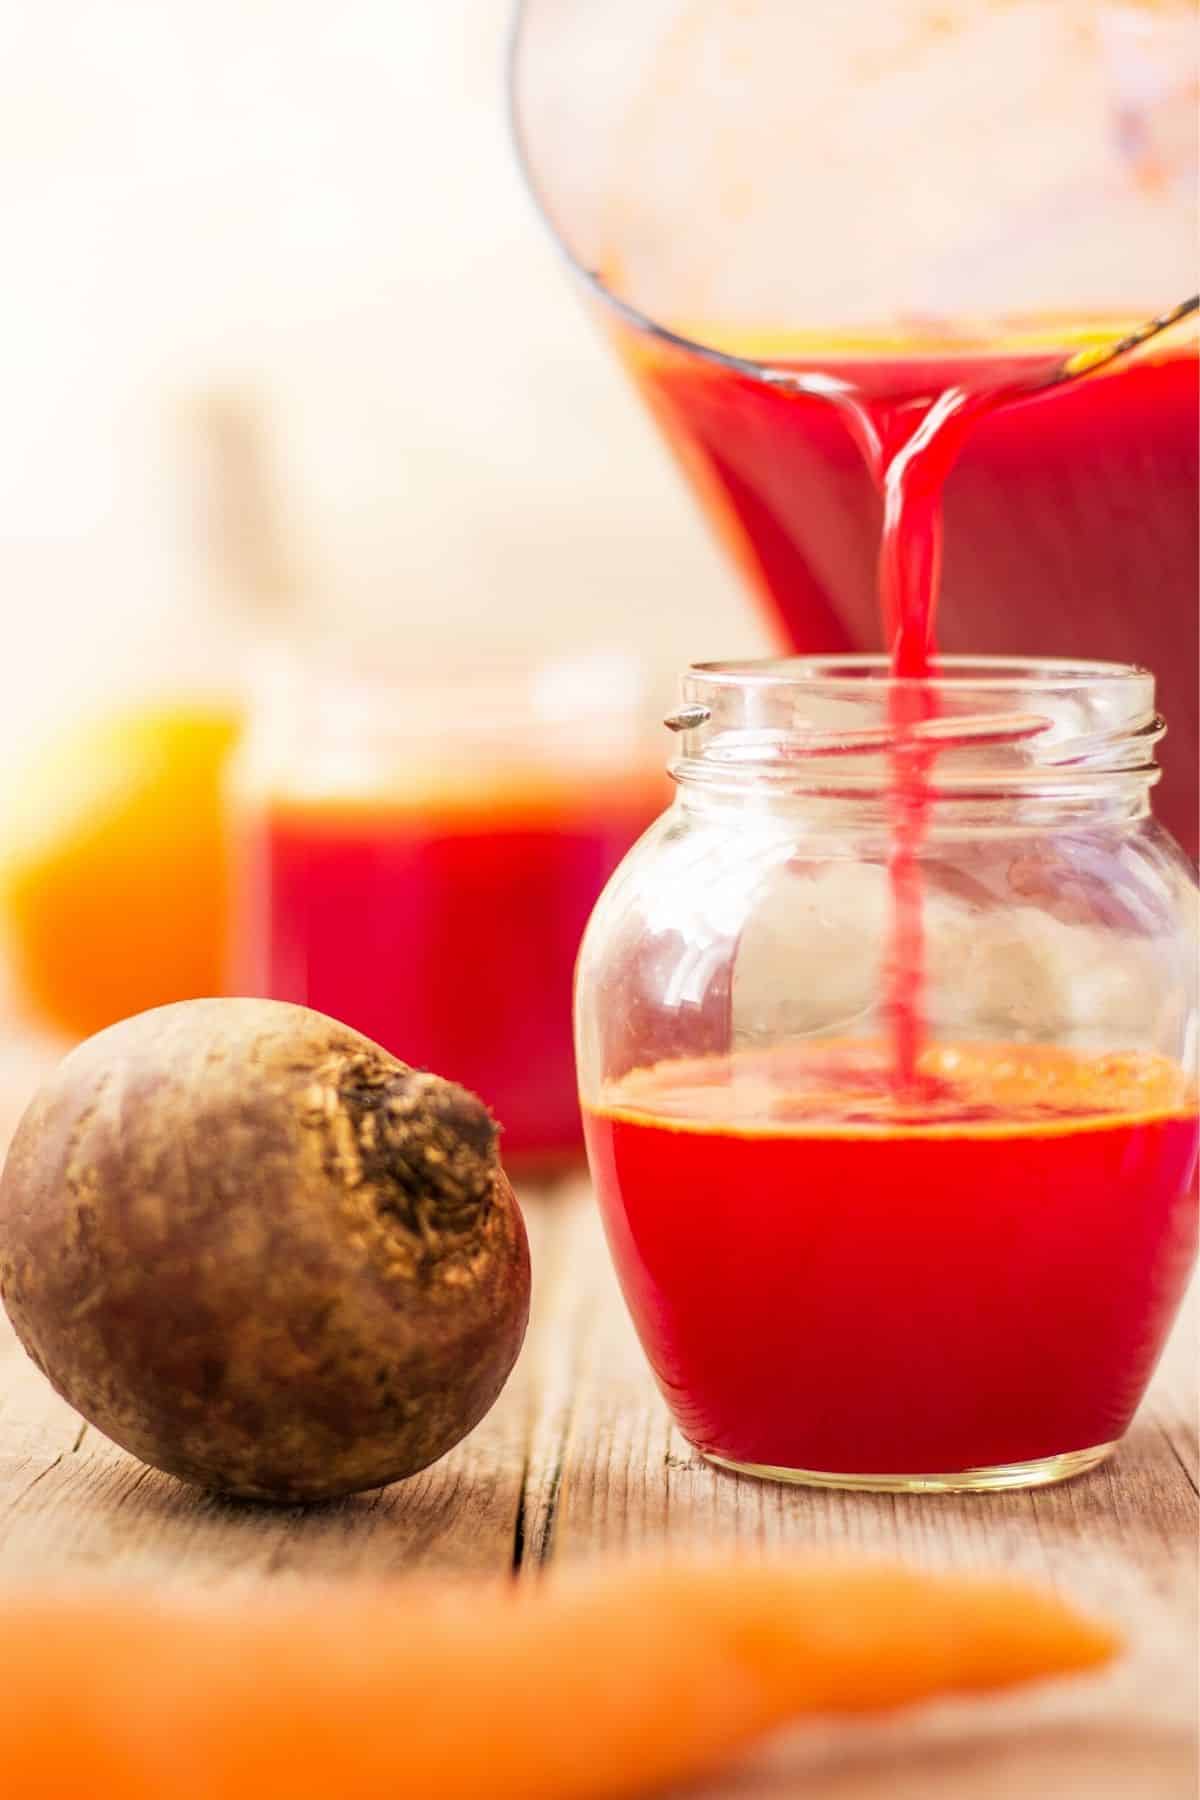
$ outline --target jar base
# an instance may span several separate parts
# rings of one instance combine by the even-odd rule
[[[708,1463],[728,1472],[800,1486],[867,1492],[896,1493],[940,1493],[985,1492],[1035,1488],[1058,1483],[1089,1472],[1109,1457],[1118,1446],[1115,1441],[1084,1449],[1027,1461],[971,1468],[948,1474],[897,1474],[841,1473],[745,1463],[707,1451],[699,1452]]]

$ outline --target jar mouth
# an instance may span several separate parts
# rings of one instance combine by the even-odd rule
[[[898,755],[916,758],[926,791],[932,796],[1094,789],[1096,777],[1128,779],[1142,795],[1157,775],[1153,752],[1166,727],[1154,711],[1154,678],[1145,668],[1112,662],[1075,659],[958,656],[939,658],[929,678],[893,678],[885,655],[855,654],[693,664],[681,680],[681,708],[664,722],[682,735],[682,754],[671,770],[678,780],[743,785],[749,780],[825,792],[879,791],[891,785]]]
[[[820,686],[848,693],[860,692],[866,681],[888,689],[942,689],[963,693],[981,689],[1040,691],[1095,689],[1111,683],[1117,692],[1127,693],[1138,684],[1153,684],[1153,675],[1138,665],[1089,659],[943,656],[937,658],[929,678],[891,677],[889,657],[876,653],[849,653],[836,656],[804,656],[701,662],[690,665],[688,674],[718,686],[762,685],[772,683]]]

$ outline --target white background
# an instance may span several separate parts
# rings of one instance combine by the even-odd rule
[[[219,580],[198,525],[194,400],[215,384],[257,408],[277,457],[289,552],[303,573],[304,605],[338,619],[374,619],[403,663],[507,641],[542,649],[634,641],[663,669],[695,656],[749,652],[766,641],[535,220],[508,147],[501,82],[507,0],[5,0],[0,10],[0,397],[0,555],[6,627],[0,670],[0,761],[97,693],[230,661]]]

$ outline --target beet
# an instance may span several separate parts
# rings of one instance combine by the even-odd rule
[[[127,1019],[89,1039],[66,1057],[23,1114],[0,1179],[0,1294],[24,1347],[66,1400],[101,1431],[146,1462],[201,1486],[248,1498],[296,1502],[333,1498],[413,1474],[445,1453],[487,1413],[515,1362],[527,1325],[530,1279],[525,1226],[496,1152],[497,1126],[476,1096],[434,1075],[416,1072],[346,1026],[296,1005],[247,999],[206,999],[167,1006]]]

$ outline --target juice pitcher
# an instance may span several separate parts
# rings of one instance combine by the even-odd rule
[[[1193,857],[1197,850],[1197,415],[1200,392],[1194,319],[1092,375],[1031,391],[1069,357],[1112,342],[1195,286],[1198,20],[1188,0],[851,0],[841,8],[790,7],[754,0],[523,0],[513,34],[512,99],[517,140],[535,197],[719,536],[790,649],[825,655],[881,648],[877,577],[884,504],[877,469],[947,391],[1031,390],[1020,402],[982,413],[964,437],[945,485],[936,645],[946,653],[1105,658],[1150,668],[1170,727],[1157,812]]]

